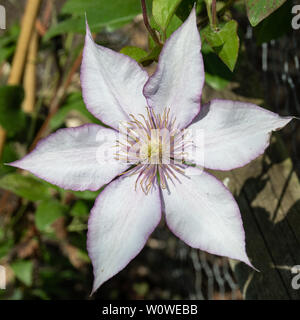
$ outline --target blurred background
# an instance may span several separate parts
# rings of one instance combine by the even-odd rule
[[[190,248],[171,234],[163,221],[150,238],[145,248],[125,269],[102,286],[94,296],[89,297],[92,286],[92,268],[86,249],[87,222],[90,210],[99,192],[75,192],[63,190],[33,176],[3,164],[23,157],[42,138],[59,128],[79,126],[84,123],[100,123],[86,109],[81,96],[79,74],[84,36],[84,14],[86,13],[96,40],[99,44],[138,58],[150,74],[155,70],[157,55],[153,55],[153,45],[145,28],[141,11],[140,1],[134,0],[59,0],[42,0],[36,14],[32,4],[31,14],[24,10],[31,0],[7,0],[0,3],[6,10],[6,30],[0,30],[0,122],[1,126],[0,201],[0,265],[6,269],[6,289],[0,290],[0,299],[242,299],[246,297],[239,274],[228,259],[210,255]],[[233,73],[204,41],[203,52],[206,74],[206,81],[203,96],[204,102],[216,97],[247,101],[266,107],[282,115],[300,115],[300,77],[299,68],[300,46],[300,30],[291,29],[292,12],[291,8],[297,1],[282,1],[282,6],[254,28],[249,22],[244,1],[217,1],[221,21],[233,18],[238,21],[239,53]],[[280,139],[290,163],[294,191],[298,191],[300,168],[300,136],[299,125],[296,121],[281,133]],[[183,0],[177,9],[171,32],[177,28],[187,16],[195,1]],[[207,23],[207,14],[204,1],[199,0],[197,8],[200,31]],[[295,241],[289,250],[296,252],[291,264],[300,264],[298,227],[294,233]],[[296,222],[300,214],[299,198],[293,198],[289,206]],[[299,299],[299,292],[288,289],[277,296]],[[18,44],[26,50],[16,50],[19,34],[25,29],[23,44]],[[290,185],[278,178],[278,184],[287,189]],[[258,194],[264,186],[259,189],[257,182],[253,185]],[[152,1],[147,1],[150,16]],[[23,64],[13,60],[15,54]],[[281,202],[277,203],[274,210],[278,210]],[[134,45],[142,50],[132,49]],[[284,198],[284,192],[277,197]],[[251,250],[254,257],[257,250]],[[283,283],[289,283],[290,277]]]

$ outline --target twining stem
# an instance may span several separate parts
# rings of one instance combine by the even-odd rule
[[[198,27],[203,27],[206,25],[207,21],[212,21],[212,17],[211,10],[207,9],[209,8],[209,2],[213,1],[211,0],[205,0],[206,5],[208,14],[208,16],[203,18],[202,20],[197,23]],[[225,4],[216,14],[217,18],[220,17],[222,17],[227,10],[238,0],[228,0]],[[217,20],[216,23],[217,25]]]
[[[141,0],[141,2],[143,17],[144,23],[149,33],[155,42],[160,46],[161,46],[161,43],[156,33],[152,28],[150,25],[148,18],[146,5],[145,0]]]
[[[212,25],[213,29],[216,29],[217,27],[217,15],[216,4],[216,0],[212,0]]]
[[[217,15],[216,0],[205,0],[207,12],[208,18],[212,29],[216,30],[217,28]]]

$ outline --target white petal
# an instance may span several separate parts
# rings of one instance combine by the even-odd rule
[[[230,170],[245,165],[263,153],[268,146],[271,132],[281,128],[291,121],[292,117],[281,117],[277,114],[250,103],[225,100],[213,100],[207,105],[203,106],[199,115],[193,124],[188,128],[193,130],[193,134],[204,134],[204,147],[202,146],[204,153],[204,167],[219,170]]]
[[[111,129],[104,128],[97,125],[89,124],[74,128],[61,129],[42,140],[32,152],[20,160],[10,163],[10,165],[27,170],[39,177],[51,183],[66,189],[79,190],[97,190],[105,184],[109,182],[117,175],[124,171],[129,165],[114,159],[116,140],[118,136],[117,132]]]
[[[243,227],[239,209],[231,193],[227,190],[223,184],[214,177],[196,168],[190,167],[185,171],[189,178],[184,176],[180,177],[181,183],[175,182],[175,185],[169,182],[170,193],[166,190],[162,190],[165,208],[166,222],[173,233],[193,248],[198,248],[207,252],[240,260],[250,265],[245,249],[245,239]]]
[[[146,71],[142,70],[136,62],[127,56],[96,44],[94,42],[88,26],[87,25],[81,72],[81,83],[84,100],[88,110],[96,117],[117,130],[119,126],[119,121],[128,121],[128,113],[138,114],[146,114],[146,100],[142,93],[143,87],[148,78]]]
[[[181,27],[172,34],[165,44],[160,55],[157,71],[149,79],[144,88],[144,95],[146,96],[149,106],[153,107],[156,113],[162,113],[165,107],[171,108],[171,112],[176,118],[180,128],[183,128],[189,124],[198,113],[200,109],[200,102],[203,84],[204,84],[204,70],[201,52],[201,40],[197,29],[195,8],[193,9],[189,17]]]
[[[87,242],[88,252],[93,264],[94,278],[93,292],[99,288],[102,284],[124,268],[141,250],[144,246],[149,236],[158,224],[161,218],[161,204],[158,189],[154,190],[147,195],[144,194],[139,187],[135,190],[136,175],[129,177],[121,177],[109,184],[98,197],[92,210],[88,225],[88,238]]]

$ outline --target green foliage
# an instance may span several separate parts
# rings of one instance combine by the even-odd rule
[[[14,243],[13,239],[9,238],[10,239],[1,239],[0,242],[0,259],[6,256],[10,251],[13,247]]]
[[[166,37],[169,38],[173,32],[177,30],[181,25],[183,23],[182,20],[175,15],[174,15],[170,21],[166,31]]]
[[[88,191],[90,190],[82,191],[72,191],[73,194],[80,199],[89,200],[95,200],[96,198],[99,194],[101,190],[100,188],[100,191]]]
[[[150,23],[153,29],[157,30],[161,35],[161,37],[165,40],[170,37],[170,35],[180,27],[182,23],[181,19],[180,19],[175,15],[173,15],[165,32],[161,30],[159,26],[156,22],[153,17],[150,19]],[[145,65],[154,61],[158,62],[159,55],[161,51],[162,47],[154,43],[153,39],[149,36],[149,42],[150,52],[145,58],[141,59],[140,63],[141,62]]]
[[[181,0],[181,1],[176,11],[176,15],[184,22],[189,15],[196,1],[197,7],[196,5],[197,12],[203,8],[204,6],[204,0],[197,0],[199,1],[191,0]]]
[[[71,215],[75,217],[84,217],[88,215],[89,211],[89,209],[86,203],[87,202],[85,202],[81,200],[76,201],[76,202],[71,209]]]
[[[34,201],[46,199],[50,198],[50,191],[48,186],[34,178],[30,176],[24,176],[18,173],[11,173],[4,176],[0,179],[0,188],[11,191],[17,195],[24,198],[28,200]]]
[[[144,58],[139,61],[144,65],[147,65],[152,63],[154,61],[158,62],[158,58],[160,54],[162,47],[161,47],[157,45],[153,47],[148,55]]]
[[[19,34],[20,27],[19,26],[14,24],[10,28],[4,35],[0,37],[0,49],[1,47],[0,54],[0,63],[10,58],[15,50],[17,38]]]
[[[247,9],[248,15],[249,20],[252,26],[257,26],[260,22],[271,14],[283,4],[288,0],[272,0],[274,1],[266,0],[245,0],[246,5]]]
[[[258,44],[261,44],[265,42],[269,42],[271,40],[278,38],[292,30],[291,25],[292,15],[291,11],[293,3],[292,1],[288,1],[283,5],[271,15],[266,18],[254,28],[254,33]]]
[[[231,20],[223,25],[219,25],[217,30],[214,30],[211,26],[207,26],[204,30],[203,28],[201,35],[207,42],[214,51],[220,58],[228,67],[233,72],[238,57],[239,45],[239,38],[237,34],[237,26],[238,28],[237,21]]]
[[[25,124],[25,120],[26,118],[24,113],[21,109],[21,104],[23,100],[24,96],[24,92],[22,87],[18,86],[2,86],[0,89],[0,124],[6,131],[8,136],[12,136],[19,132],[24,128]]]
[[[16,153],[15,145],[13,142],[9,142],[4,145],[1,161],[0,166],[0,177],[5,174],[16,171],[16,168],[10,166],[4,165],[4,163],[8,163],[17,160],[18,156],[17,151]]]
[[[64,215],[65,211],[66,211],[66,207],[56,200],[45,200],[41,202],[40,203],[37,208],[35,215],[35,222],[36,226],[40,231],[45,232],[50,232],[52,231],[51,226],[57,219]]]
[[[26,285],[26,286],[30,286],[32,285],[33,277],[33,263],[32,261],[20,260],[11,264],[11,267],[15,274],[16,278]]]
[[[233,75],[222,61],[218,57],[208,45],[205,41],[202,46],[202,50],[205,72],[205,82],[215,90],[221,90],[225,88],[232,79]]]
[[[130,57],[138,62],[139,62],[146,57],[147,57],[148,53],[144,50],[140,48],[132,46],[127,46],[123,48],[122,48],[120,52]]]
[[[156,22],[160,27],[164,32],[167,28],[173,15],[175,12],[181,1],[182,0],[153,0],[152,10],[152,14]]]
[[[85,12],[92,32],[98,32],[104,28],[115,29],[131,21],[135,16],[141,12],[140,2],[136,0],[118,0],[110,1],[88,0],[68,0],[63,7],[61,13],[69,15],[69,17],[56,25],[52,26],[47,33],[45,40],[52,38],[54,36],[68,32],[76,32],[85,33]]]

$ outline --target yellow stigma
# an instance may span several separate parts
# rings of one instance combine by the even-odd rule
[[[161,163],[162,158],[163,148],[162,144],[159,138],[158,139],[151,137],[153,138],[149,140],[141,145],[139,154],[140,158],[140,160],[144,163]]]

